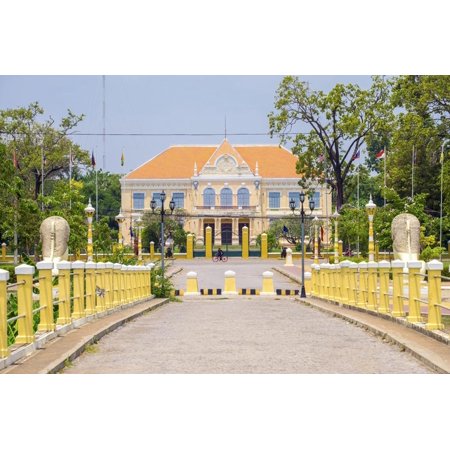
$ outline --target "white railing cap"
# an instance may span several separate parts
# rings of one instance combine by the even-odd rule
[[[30,275],[34,274],[35,270],[35,267],[30,265],[24,264],[22,264],[16,267],[15,268],[15,274],[18,275]]]
[[[266,272],[262,272],[264,273],[262,274],[264,278],[272,278],[273,276],[273,272],[269,271],[264,271]]]
[[[311,278],[311,272],[305,272],[304,274],[305,280],[310,280]]]
[[[127,271],[128,266],[124,264],[121,265],[121,270],[123,271]]]
[[[224,273],[225,277],[233,277],[237,274],[233,271],[231,270],[229,270]]]
[[[358,267],[358,263],[354,262],[350,262],[349,267],[349,269],[357,269]]]
[[[150,267],[148,268],[152,269],[156,266],[155,265],[154,263],[150,263],[146,265],[148,266],[146,267]]]
[[[97,267],[97,263],[91,261],[87,261],[85,265],[85,269],[96,269]]]
[[[358,262],[358,267],[361,269],[367,269],[367,264],[369,263],[365,262],[360,262],[359,264]]]
[[[72,262],[72,269],[84,269],[85,267],[85,263],[82,261],[77,261],[79,260]]]
[[[378,263],[374,261],[371,261],[367,263],[367,268],[372,269],[377,269],[378,267]]]
[[[106,264],[105,262],[106,268],[111,269],[114,267],[114,263],[110,262],[106,262]]]
[[[291,248],[287,248],[286,251],[286,253],[292,253],[292,249]]]
[[[186,276],[188,277],[186,278],[197,278],[197,273],[193,271],[189,271],[191,272],[188,272]]]
[[[337,265],[333,264],[328,264],[328,267],[326,268],[333,270],[337,267],[334,267]]]
[[[394,268],[404,268],[406,263],[404,262],[406,261],[398,260],[393,260],[391,263],[391,267]]]
[[[443,270],[443,263],[438,260],[431,260],[426,265],[428,270]]]
[[[340,263],[336,263],[335,265],[334,263],[334,268],[337,270],[341,269],[341,264]]]
[[[346,268],[350,266],[351,261],[347,260],[345,260],[340,263],[341,268]]]
[[[36,266],[38,270],[46,270],[53,269],[54,265],[54,263],[50,261],[41,261],[37,263]]]
[[[56,268],[60,270],[70,270],[71,268],[71,262],[62,260],[56,263]]]
[[[106,269],[106,264],[102,262],[98,262],[97,265],[97,269]]]
[[[389,261],[383,260],[378,263],[378,267],[381,269],[382,267],[382,269],[389,268],[391,267],[391,263]]]
[[[113,267],[115,271],[116,270],[120,270],[122,268],[122,264],[118,263],[114,263]]]
[[[420,261],[408,261],[407,266],[409,268],[422,268],[422,262]]]
[[[2,269],[0,269],[0,281],[8,281],[9,279],[9,271]]]

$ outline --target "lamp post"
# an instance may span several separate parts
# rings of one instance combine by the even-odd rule
[[[160,241],[161,257],[161,261],[162,275],[164,280],[164,245],[165,241],[164,236],[164,217],[166,213],[164,206],[164,203],[166,198],[166,194],[163,190],[160,195],[161,207],[160,211],[161,217],[161,232]],[[175,204],[172,198],[169,204],[171,215],[175,208]],[[153,213],[155,213],[156,206],[156,201],[152,200],[150,203],[151,208]]]
[[[317,216],[315,216],[313,220],[314,230],[314,264],[319,264],[319,247],[318,234],[318,230],[319,220]]]
[[[303,206],[305,199],[305,195],[302,191],[300,194],[300,206],[301,228],[301,232],[302,254],[302,274],[301,299],[306,297],[304,277],[304,253],[305,255],[304,248],[304,220],[305,214]],[[315,206],[314,200],[309,199],[310,215],[313,211]],[[291,209],[294,214],[295,211],[295,200],[291,199],[289,203]]]
[[[115,218],[115,219],[118,223],[118,248],[121,250],[123,247],[123,242],[122,225],[125,220],[125,216],[122,213],[122,211],[121,208],[119,213]]]
[[[338,229],[338,223],[340,216],[336,207],[335,213],[331,216],[334,220],[335,231],[334,236],[334,263],[337,264],[339,263],[339,250]]]
[[[440,199],[440,247],[442,247],[442,228],[443,206],[443,178],[444,156],[444,151],[446,144],[450,142],[450,139],[445,139],[442,144],[441,151],[440,161],[441,163],[441,178]],[[442,260],[442,254],[440,254],[440,260]]]
[[[138,237],[138,265],[142,265],[142,229],[141,224],[142,226],[142,221],[141,217],[138,217],[136,220],[137,229]]]
[[[366,203],[366,210],[368,215],[369,223],[369,262],[373,262],[374,260],[374,249],[375,251],[374,244],[373,222],[374,213],[375,215],[376,206],[373,202],[372,200],[372,196],[370,194],[370,199],[368,203],[367,205]]]
[[[92,222],[95,211],[95,209],[91,204],[91,200],[89,197],[89,202],[87,207],[84,210],[87,217],[88,227],[88,232],[87,253],[87,261],[93,261],[93,250],[92,229]]]

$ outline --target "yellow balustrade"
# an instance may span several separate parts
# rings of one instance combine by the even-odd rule
[[[244,259],[248,259],[249,255],[249,230],[247,226],[242,227],[242,258]]]
[[[105,299],[106,295],[106,283],[105,279],[106,265],[102,262],[97,263],[96,278],[96,286],[95,290],[96,294],[96,312],[101,312],[106,310],[106,303]]]
[[[194,237],[193,235],[189,233],[187,236],[186,255],[186,259],[193,259],[194,241]]]
[[[53,331],[55,328],[53,310],[53,297],[52,276],[53,262],[43,262],[38,262],[36,266],[39,271],[39,301],[41,309],[40,314],[40,321],[38,327],[38,332],[44,332]]]
[[[391,264],[392,271],[393,285],[393,304],[392,315],[395,317],[405,317],[404,306],[404,281],[403,270],[406,263],[400,260],[394,260]]]
[[[211,259],[212,257],[212,228],[209,226],[207,226],[205,230],[205,257]]]
[[[441,330],[445,327],[442,322],[441,307],[440,307],[442,298],[441,283],[441,275],[443,268],[443,263],[437,260],[433,260],[427,263],[428,287],[428,318],[426,326],[427,330]]]
[[[85,311],[86,315],[92,315],[96,313],[96,272],[97,264],[93,262],[88,262],[85,264],[86,284],[85,282],[86,298],[86,307]]]
[[[18,313],[19,318],[17,320],[17,324],[18,334],[15,341],[16,344],[26,344],[34,342],[33,321],[33,303],[32,296],[33,276],[35,269],[33,266],[23,264],[16,267],[15,270],[18,286],[17,291]]]
[[[338,301],[338,296],[336,282],[336,270],[337,272],[336,264],[330,264],[328,268],[329,270],[329,287],[330,285],[329,294],[329,299],[333,301]]]
[[[85,263],[81,261],[76,261],[72,263],[73,277],[73,309],[72,318],[77,319],[81,318],[85,316],[85,277],[84,273]]]
[[[390,313],[389,300],[389,276],[391,264],[387,261],[380,261],[378,264],[379,270],[380,288],[379,293],[378,312],[386,314]]]
[[[123,264],[122,265],[120,278],[121,276],[121,284],[120,282],[121,288],[121,293],[120,298],[121,304],[126,304],[127,302],[127,293],[128,295],[127,288],[127,266]]]
[[[314,263],[311,266],[311,296],[317,296],[318,294],[318,290],[317,292],[318,286],[318,279],[317,281],[318,275],[318,265]]]
[[[350,291],[349,273],[349,269],[350,261],[346,260],[345,260],[340,263],[341,271],[340,269],[341,290],[340,288],[341,297],[341,302],[345,304],[349,303],[350,296],[349,289]]]
[[[421,261],[408,261],[407,265],[409,272],[408,282],[409,294],[409,300],[408,304],[409,310],[407,320],[412,323],[418,323],[423,321],[420,310],[420,302],[419,300],[421,295],[420,288],[420,276],[419,276],[422,265]]]
[[[366,279],[367,279],[367,262],[362,262],[358,264],[359,274],[358,278],[357,299],[357,306],[362,308],[366,308],[367,283]]]
[[[349,299],[348,303],[351,305],[356,305],[357,303],[357,297],[358,275],[358,264],[354,262],[350,262],[348,269],[349,289]]]
[[[110,262],[106,262],[105,265],[105,308],[110,310],[113,306],[113,272],[114,264]]]
[[[9,272],[0,268],[0,358],[4,358],[9,356],[8,342],[7,337],[7,282],[9,279]]]
[[[117,307],[120,306],[121,302],[121,271],[122,265],[118,263],[115,263],[113,269],[113,307]]]
[[[331,283],[331,279],[330,272],[331,274],[330,267],[331,265],[328,263],[323,263],[324,281],[324,298],[326,299],[330,299],[332,298],[331,293],[331,286],[330,281]]]
[[[261,236],[261,258],[266,259],[268,258],[268,237],[266,233],[262,233]]]
[[[375,261],[370,261],[367,265],[367,306],[366,304],[367,309],[375,311],[377,308],[377,277],[378,263],[374,262]]]
[[[61,261],[57,263],[58,275],[58,314],[57,325],[63,325],[70,324],[72,320],[71,317],[71,282],[70,278],[71,274],[71,263],[67,261]]]

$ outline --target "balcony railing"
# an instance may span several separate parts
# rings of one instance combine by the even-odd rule
[[[197,209],[204,210],[256,210],[257,206],[238,206],[234,205],[226,206],[221,205],[213,206],[209,206],[201,205],[196,207]]]

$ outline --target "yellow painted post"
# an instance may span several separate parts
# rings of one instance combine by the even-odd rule
[[[21,316],[17,321],[18,334],[15,341],[16,344],[26,344],[34,342],[33,319],[33,312],[32,314],[33,305],[32,294],[33,276],[35,269],[33,266],[23,264],[15,267],[15,272],[19,285],[17,291],[18,315]]]
[[[142,266],[139,266],[137,270],[138,288],[138,298],[140,299],[144,298],[143,281],[143,271]]]
[[[2,260],[5,261],[6,261],[7,246],[6,243],[2,243]]]
[[[431,330],[441,330],[445,327],[442,322],[441,307],[440,309],[442,295],[441,286],[441,273],[443,269],[443,263],[437,260],[432,260],[427,264],[428,286],[428,318],[426,326],[426,329]]]
[[[127,302],[127,266],[123,264],[122,263],[120,277],[121,277],[121,281],[120,283],[121,287],[120,300],[120,304],[126,304]]]
[[[347,304],[349,304],[350,300],[350,280],[349,282],[350,275],[349,271],[350,261],[346,260],[345,260],[340,263],[341,269],[340,274],[341,272],[341,299],[342,303]]]
[[[113,269],[113,294],[114,292],[113,301],[113,307],[117,307],[120,306],[121,302],[121,271],[122,265],[118,263],[115,263]]]
[[[155,258],[154,242],[152,240],[150,243],[150,259],[152,262]]]
[[[262,288],[260,294],[261,295],[272,296],[276,295],[276,293],[274,287],[273,276],[273,272],[269,271],[265,271],[262,275],[263,277]],[[225,275],[226,277],[226,272]]]
[[[92,224],[93,218],[95,211],[91,204],[91,200],[89,197],[89,202],[87,207],[84,210],[87,217],[88,225],[88,237],[86,250],[87,256],[87,261],[92,261],[93,259],[93,249],[92,228]]]
[[[418,275],[423,264],[419,261],[408,261],[407,265],[409,272],[409,278],[408,282],[409,288],[409,310],[407,320],[412,323],[417,323],[423,321],[420,310],[420,302],[416,299],[420,299],[421,292],[420,291],[420,277]]]
[[[357,296],[358,274],[358,264],[354,262],[350,262],[348,269],[349,273],[349,299],[348,303],[351,305],[356,305],[357,303]]]
[[[4,270],[0,268],[0,358],[6,358],[10,353],[8,348],[7,331],[7,282],[9,279],[9,271]]]
[[[190,233],[187,235],[186,254],[186,259],[193,259],[193,248],[194,250],[193,240],[194,236]]]
[[[249,255],[249,235],[248,231],[249,231],[247,226],[244,226],[242,229],[242,258],[244,259],[248,259]]]
[[[113,279],[112,281],[113,276],[113,272],[114,264],[110,262],[106,262],[105,265],[105,305],[106,309],[111,309],[113,306]]]
[[[339,257],[342,257],[343,255],[343,242],[344,241],[340,240],[338,242],[339,253]]]
[[[378,312],[386,314],[390,314],[389,301],[389,275],[391,264],[387,261],[380,261],[378,264],[379,269],[380,285],[379,297],[378,308]]]
[[[330,299],[330,271],[330,264],[328,263],[323,263],[322,266],[323,266],[321,270],[323,270],[323,282],[324,280],[323,287],[323,298],[328,299]]]
[[[125,272],[126,280],[127,299],[127,303],[131,303],[133,301],[132,282],[132,267],[134,266],[128,265],[126,268],[126,274]]]
[[[375,242],[375,260],[378,261],[379,259],[379,243],[377,242]]]
[[[41,332],[53,331],[55,328],[53,312],[53,299],[52,276],[53,262],[46,262],[42,261],[37,263],[37,268],[39,271],[39,299],[40,307],[44,308],[40,312],[40,321],[38,327],[38,331]]]
[[[342,285],[342,273],[340,263],[336,264],[334,264],[334,269],[333,273],[334,281],[334,293],[335,297],[334,300],[338,302],[342,302],[342,291],[341,293]]]
[[[336,286],[336,266],[339,264],[330,264],[328,270],[329,268],[329,284],[330,288],[329,293],[329,299],[335,301],[337,301],[338,293],[337,295]]]
[[[403,269],[405,265],[405,262],[398,260],[394,260],[391,264],[393,280],[393,304],[392,315],[395,317],[405,317],[404,306],[404,284]]]
[[[304,274],[305,290],[305,294],[307,295],[311,295],[312,285],[312,276],[311,272],[307,271]]]
[[[133,266],[132,273],[133,297],[133,301],[135,301],[139,299],[139,288],[138,275],[139,267],[137,266]]]
[[[59,293],[58,304],[58,314],[57,325],[65,325],[71,323],[71,290],[70,275],[71,263],[67,261],[61,261],[57,263],[58,275],[58,289]]]
[[[105,300],[106,292],[106,286],[105,277],[106,265],[102,262],[97,263],[96,278],[96,311],[101,312],[106,310],[106,304]]]
[[[314,262],[312,265],[311,263],[311,296],[317,296],[317,292],[318,264],[317,266]]]
[[[367,309],[375,311],[377,308],[377,275],[378,263],[372,261],[367,264],[368,271],[367,280]]]
[[[359,272],[357,304],[358,307],[365,308],[366,306],[366,295],[367,285],[366,281],[367,271],[367,264],[366,262],[362,262],[358,264],[358,266]]]
[[[230,270],[225,272],[225,281],[223,294],[226,295],[237,295],[238,293],[236,287],[236,273]]]
[[[196,295],[200,295],[198,284],[197,273],[193,271],[191,271],[187,273],[187,279],[186,290],[184,294],[186,296]]]
[[[212,228],[209,226],[207,226],[205,230],[205,257],[211,259],[212,257]]]
[[[267,259],[268,257],[268,238],[267,233],[262,233],[261,236],[261,258],[263,259]]]
[[[73,275],[73,293],[74,297],[72,318],[77,319],[81,318],[85,316],[85,288],[84,284],[85,278],[84,271],[85,263],[81,261],[76,261],[72,263]]]
[[[95,292],[96,284],[96,268],[97,264],[93,262],[87,262],[85,265],[86,287],[86,305],[85,314],[90,315],[95,314],[96,310],[96,304],[95,306],[96,296],[96,290]]]

